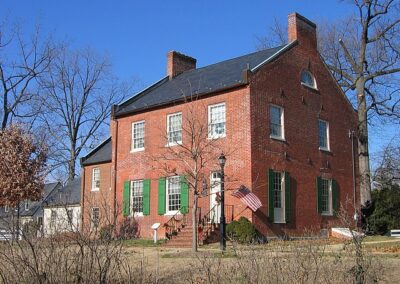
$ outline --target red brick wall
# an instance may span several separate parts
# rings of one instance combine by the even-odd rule
[[[91,209],[94,207],[98,207],[100,210],[100,227],[112,223],[112,205],[113,195],[111,189],[111,163],[105,163],[96,165],[85,166],[82,171],[83,171],[82,190],[82,228],[84,232],[90,229],[91,219]],[[97,191],[92,191],[92,176],[94,168],[100,168],[100,189]]]
[[[195,116],[207,126],[208,121],[207,111],[209,105],[225,102],[226,106],[226,137],[218,140],[218,150],[214,151],[212,159],[214,162],[209,164],[205,174],[209,183],[210,171],[219,170],[217,159],[222,150],[227,156],[227,162],[225,170],[227,180],[226,186],[229,191],[242,185],[251,186],[251,176],[250,165],[251,161],[250,120],[249,114],[250,106],[249,90],[246,86],[231,91],[227,91],[216,96],[200,99],[196,101],[141,113],[118,119],[113,123],[112,132],[116,134],[115,124],[118,124],[118,139],[112,139],[114,152],[117,146],[117,155],[113,157],[113,163],[117,158],[117,179],[116,183],[117,203],[122,204],[123,183],[127,180],[151,179],[150,216],[138,217],[142,237],[152,237],[151,224],[158,222],[163,224],[169,220],[171,216],[159,216],[157,212],[158,206],[158,178],[168,175],[159,162],[153,161],[154,158],[159,156],[166,152],[166,143],[165,134],[167,122],[167,115],[177,112],[182,112],[183,122],[185,128],[185,119],[190,116],[189,109],[197,109]],[[131,153],[131,134],[132,122],[145,120],[145,151]],[[250,212],[227,192],[226,197],[226,204],[235,204],[235,215],[241,213],[250,217]],[[199,199],[203,214],[209,211],[209,197]],[[183,174],[184,170],[181,163],[168,162],[171,168],[176,168],[176,173]],[[187,143],[188,138],[183,135],[183,143]],[[162,229],[158,236],[163,236]],[[189,206],[193,203],[190,197]]]
[[[304,229],[309,229],[317,231],[338,222],[337,217],[321,217],[317,212],[316,177],[321,176],[337,180],[341,205],[345,205],[352,216],[351,204],[346,203],[353,200],[351,142],[348,136],[349,130],[356,130],[356,115],[349,103],[341,92],[324,65],[315,49],[300,45],[294,47],[273,62],[262,68],[250,79],[252,151],[252,177],[255,191],[265,205],[259,213],[253,214],[254,220],[260,230],[268,234],[301,234]],[[267,172],[269,168],[279,171],[288,171],[291,176],[292,204],[292,221],[288,224],[279,225],[270,223],[267,219],[268,213],[268,185]],[[270,138],[269,119],[269,104],[274,104],[284,108],[284,129],[286,142],[277,141]],[[330,145],[331,153],[319,151],[318,129],[318,117],[329,122]],[[309,88],[300,84],[300,75],[303,69],[309,69],[315,75],[318,91]],[[329,169],[321,170],[325,166],[329,162]],[[282,153],[287,152],[286,160]]]

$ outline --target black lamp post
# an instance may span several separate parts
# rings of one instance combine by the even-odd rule
[[[226,158],[224,154],[223,153],[219,156],[218,160],[221,168],[221,194],[220,199],[221,207],[220,226],[220,231],[221,235],[220,242],[220,248],[223,252],[226,248],[226,244],[225,227],[225,221],[224,202],[224,167],[226,162]]]

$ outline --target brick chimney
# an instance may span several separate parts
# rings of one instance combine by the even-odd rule
[[[316,24],[299,14],[293,13],[288,15],[288,41],[291,42],[298,39],[299,44],[305,46],[316,49],[317,47]]]
[[[167,75],[168,75],[170,79],[176,76],[181,73],[189,70],[196,69],[196,59],[193,58],[175,51],[171,51],[167,53]]]

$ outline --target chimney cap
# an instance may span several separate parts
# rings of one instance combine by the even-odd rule
[[[184,59],[190,60],[196,62],[198,61],[196,59],[192,57],[177,51],[173,50],[172,50],[167,53],[168,55],[171,54],[177,55],[181,58],[186,58]]]
[[[289,17],[295,17],[305,22],[311,26],[311,27],[316,28],[317,26],[316,24],[300,14],[296,12],[292,12],[294,13],[289,14]]]

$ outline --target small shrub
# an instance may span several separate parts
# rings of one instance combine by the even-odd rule
[[[109,241],[111,240],[113,235],[114,227],[112,224],[107,225],[102,227],[101,228],[99,232],[100,239],[104,241]]]
[[[124,221],[123,221],[119,231],[119,238],[122,239],[129,239],[136,238],[138,237],[139,227],[137,221],[132,217],[127,217],[129,218],[125,218]]]
[[[238,221],[234,221],[227,225],[226,230],[227,236],[236,241],[240,243],[249,243],[262,242],[265,238],[258,232],[254,226],[247,218],[243,217],[241,217]]]

